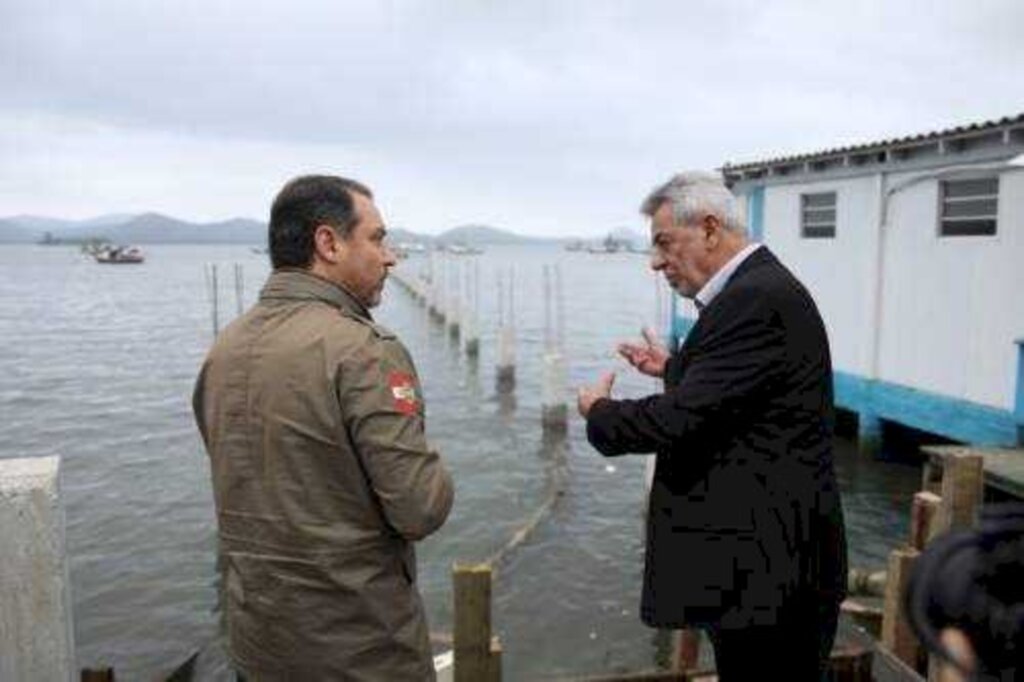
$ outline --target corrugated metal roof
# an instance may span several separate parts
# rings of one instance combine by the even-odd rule
[[[1008,126],[1024,125],[1024,112],[1017,115],[931,132],[877,141],[868,143],[801,154],[773,158],[759,161],[738,163],[726,163],[722,168],[722,172],[739,171],[764,166],[802,162],[839,156],[854,153],[862,153],[902,147],[943,138],[951,138],[982,133]]]

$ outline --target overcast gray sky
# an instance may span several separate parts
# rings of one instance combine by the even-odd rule
[[[279,185],[295,174],[314,171],[348,175],[370,184],[389,223],[432,233],[475,221],[537,235],[598,235],[618,226],[645,227],[636,208],[648,188],[675,171],[869,141],[1024,112],[1024,3],[1019,0],[846,1],[624,1],[484,0],[231,2],[218,0],[0,0],[0,216],[28,213],[79,219],[109,212],[156,210],[196,221],[245,216],[262,220]]]

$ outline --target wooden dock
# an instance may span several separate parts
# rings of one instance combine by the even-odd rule
[[[922,451],[928,456],[923,481],[925,489],[933,488],[941,473],[944,461],[951,455],[969,452],[981,456],[983,462],[984,482],[985,486],[1017,498],[1024,500],[1024,448],[990,448],[971,446],[949,445],[951,446],[922,446]]]

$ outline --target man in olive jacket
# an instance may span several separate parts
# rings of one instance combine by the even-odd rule
[[[230,656],[239,673],[250,680],[434,680],[427,624],[417,586],[413,543],[438,529],[446,519],[453,502],[453,484],[437,453],[428,448],[424,434],[424,406],[415,368],[403,344],[390,332],[374,323],[368,310],[378,303],[394,255],[384,242],[385,229],[369,189],[354,181],[330,176],[305,176],[290,181],[277,196],[270,215],[269,242],[273,270],[255,306],[220,333],[204,364],[195,387],[194,411],[211,463],[223,572],[224,611]]]

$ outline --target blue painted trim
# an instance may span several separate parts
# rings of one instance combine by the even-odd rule
[[[837,406],[860,413],[871,413],[882,419],[899,423],[921,430],[971,444],[1009,447],[1021,444],[1016,414],[1008,411],[887,382],[869,380],[851,373],[834,372],[835,399]]]
[[[862,439],[867,438],[879,438],[881,435],[881,420],[878,415],[873,412],[867,411],[858,412],[858,437]]]
[[[672,334],[673,343],[672,348],[677,349],[682,341],[684,341],[692,329],[696,322],[696,318],[691,318],[680,315],[673,315]]]
[[[752,187],[747,197],[748,235],[751,240],[757,242],[763,242],[764,226],[764,197],[765,189],[763,185]]]
[[[1024,338],[1016,340],[1018,351],[1017,374],[1015,397],[1015,418],[1018,428],[1018,440],[1024,444]]]
[[[667,333],[668,336],[667,341],[669,348],[674,349],[678,348],[679,344],[679,338],[677,335],[678,301],[678,297],[670,292],[671,301],[670,318]]]
[[[1014,400],[1014,417],[1017,421],[1017,442],[1024,445],[1024,339],[1017,339],[1017,389],[1016,396]]]

